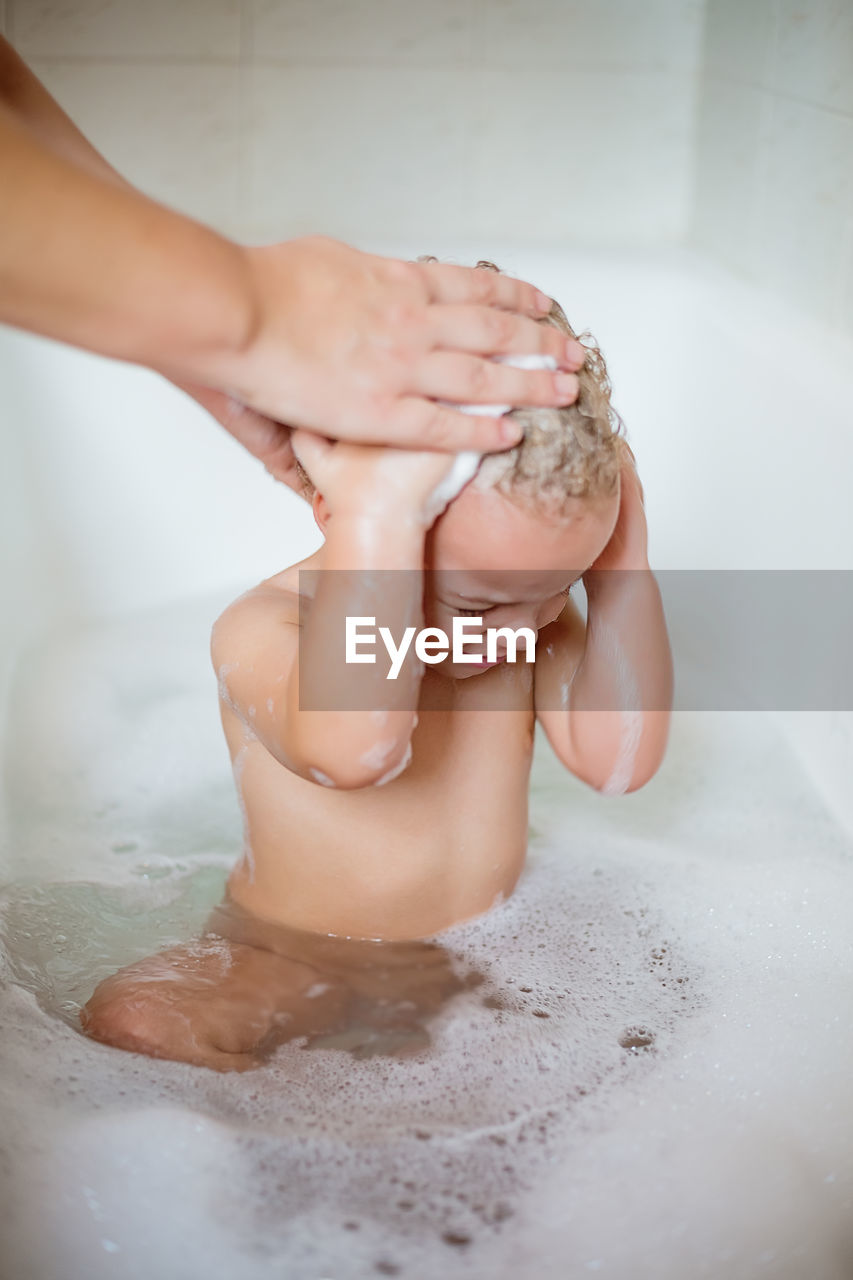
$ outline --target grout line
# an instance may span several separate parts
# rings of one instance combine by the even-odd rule
[[[781,37],[781,21],[780,0],[773,0],[772,12],[773,16],[772,29],[765,54],[764,69],[764,75],[766,79],[776,81],[777,77],[778,59]]]
[[[296,69],[363,70],[428,70],[441,71],[454,70],[471,71],[473,62],[465,57],[401,61],[396,55],[389,53],[387,57],[299,57],[269,54],[254,55],[243,49],[242,33],[239,52],[233,55],[117,54],[96,55],[68,53],[45,53],[25,49],[19,50],[24,57],[44,63],[60,62],[64,64],[157,65],[191,66],[196,65],[236,66],[242,62],[249,66],[290,67]],[[524,66],[495,60],[477,64],[477,70],[519,74],[534,73],[540,75],[569,76],[574,73],[614,76],[667,76],[690,78],[691,73],[688,67],[656,63],[648,64],[616,64],[598,65],[592,62],[547,66],[536,65]]]
[[[242,63],[252,61],[252,52],[254,41],[254,29],[253,16],[250,6],[250,0],[240,0],[239,21],[239,55]]]
[[[688,152],[685,166],[686,202],[684,225],[682,230],[681,243],[689,246],[696,241],[696,230],[701,160],[699,153],[702,107],[704,96],[702,91],[704,82],[701,67],[697,67],[692,78],[693,82],[689,98],[690,119]]]
[[[175,55],[105,55],[49,54],[19,50],[28,62],[43,64],[77,65],[82,67],[99,66],[159,67],[164,65],[189,68],[207,66],[213,67],[234,68],[239,66],[239,55],[213,55],[201,57],[183,57]]]
[[[767,198],[768,180],[772,165],[770,140],[773,135],[774,126],[778,103],[774,94],[766,90],[761,90],[758,112],[756,150],[749,180],[747,218],[745,231],[750,261],[758,260],[758,277],[765,278],[766,262],[758,248],[767,241],[770,224]],[[775,287],[767,280],[768,287]]]
[[[251,176],[250,83],[251,53],[253,42],[253,23],[249,0],[240,0],[240,16],[239,63],[237,89],[238,112],[237,135],[238,156],[235,178],[235,222],[239,222],[243,228],[248,230],[250,236],[254,234],[251,211],[244,219],[242,211],[243,205],[250,207]]]
[[[848,216],[840,253],[839,268],[836,279],[835,295],[831,309],[831,321],[834,327],[849,336],[851,331],[845,315],[845,305],[848,295],[853,299],[853,216]]]
[[[846,111],[797,94],[769,88],[759,82],[719,71],[715,71],[706,78],[710,80],[716,80],[725,84],[733,84],[750,89],[772,97],[788,100],[845,120],[853,119],[853,112]]]

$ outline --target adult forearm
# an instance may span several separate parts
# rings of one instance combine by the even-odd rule
[[[44,144],[73,163],[91,173],[125,186],[131,186],[95,148],[60,106],[7,41],[0,37],[0,103]]]
[[[4,179],[0,193],[0,320],[102,354],[146,365],[172,376],[200,381],[217,356],[240,351],[252,335],[253,316],[248,274],[241,249],[205,227],[150,200],[127,185],[79,166],[44,142],[5,105],[0,105],[0,149]]]

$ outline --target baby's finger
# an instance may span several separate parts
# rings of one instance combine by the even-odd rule
[[[431,337],[434,348],[487,355],[516,353],[549,355],[554,358],[558,366],[574,371],[579,370],[585,360],[585,351],[581,344],[551,325],[542,324],[527,317],[489,307],[457,305],[443,305],[430,308]]]
[[[290,442],[293,452],[302,465],[310,472],[312,468],[322,464],[323,460],[327,458],[333,447],[333,443],[326,437],[304,429],[298,429],[293,431]]]
[[[439,263],[420,263],[418,267],[428,288],[430,301],[449,304],[481,304],[535,317],[549,314],[553,301],[544,293],[528,283],[492,270]]]

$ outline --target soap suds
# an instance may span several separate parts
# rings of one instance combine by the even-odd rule
[[[396,738],[392,738],[374,743],[369,749],[360,756],[359,763],[367,768],[380,769],[386,762],[399,743]]]
[[[335,788],[336,785],[333,779],[323,772],[310,766],[309,771],[310,777],[316,782],[324,787]]]
[[[602,794],[610,796],[618,796],[627,793],[633,776],[634,768],[642,737],[643,727],[643,717],[641,712],[622,710],[622,729],[617,757],[611,774],[601,789]]]
[[[251,743],[247,735],[247,739],[234,756],[232,763],[232,772],[238,804],[242,819],[243,837],[241,855],[241,861],[247,872],[250,883],[254,881],[255,873],[255,862],[250,840],[250,825],[242,788],[242,779],[248,753]]]
[[[449,471],[434,489],[425,504],[424,513],[425,518],[430,526],[476,474],[483,454],[473,451],[462,451],[456,455]],[[537,354],[496,356],[493,362],[525,370],[541,370],[556,371],[557,365],[553,357]],[[508,404],[461,404],[442,401],[442,403],[470,416],[503,416],[511,410],[512,406]]]
[[[596,620],[596,637],[604,652],[608,654],[617,678],[621,724],[619,746],[611,774],[601,788],[601,794],[609,796],[619,796],[627,792],[631,782],[642,737],[644,720],[640,707],[640,694],[635,675],[628,662],[617,633],[609,623]]]
[[[226,705],[233,710],[238,710],[230,692],[228,685],[228,676],[234,671],[239,669],[239,663],[229,663],[221,664],[217,671],[217,680],[219,696]]]
[[[401,760],[375,782],[373,786],[380,787],[392,781],[401,775],[411,762],[412,756],[412,744],[410,740],[406,745],[406,750]]]
[[[480,463],[482,454],[472,451],[464,451],[456,454],[449,470],[445,476],[433,490],[424,506],[424,517],[430,526],[474,476]]]

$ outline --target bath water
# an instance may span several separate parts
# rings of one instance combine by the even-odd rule
[[[454,999],[431,1025],[432,1047],[415,1057],[355,1059],[345,1051],[286,1045],[260,1070],[231,1076],[125,1053],[84,1039],[75,1018],[97,981],[123,964],[191,935],[217,900],[240,847],[240,822],[205,649],[215,604],[205,602],[110,624],[44,645],[20,672],[10,717],[8,874],[0,905],[3,1135],[0,1193],[5,1272],[11,1278],[85,1277],[334,1280],[369,1276],[540,1278],[598,1275],[637,1280],[701,1277],[848,1280],[853,1271],[853,1103],[851,1097],[853,962],[853,850],[767,715],[738,713],[675,716],[669,754],[656,780],[634,796],[602,797],[569,777],[539,742],[532,783],[530,858],[516,895],[486,916],[442,936],[461,964],[486,974],[485,984]]]

